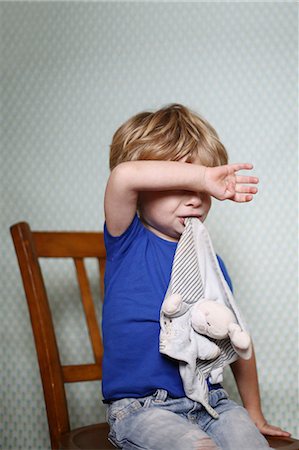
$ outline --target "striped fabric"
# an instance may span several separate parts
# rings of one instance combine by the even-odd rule
[[[184,232],[178,244],[173,264],[170,285],[168,294],[180,293],[184,302],[191,305],[203,297],[203,286],[199,270],[196,249],[194,245],[192,227],[192,223],[190,219],[187,219]]]
[[[185,224],[185,229],[178,244],[174,259],[170,283],[161,310],[160,322],[161,326],[160,339],[160,352],[179,361],[179,367],[186,395],[191,399],[201,403],[214,418],[218,418],[218,414],[209,404],[207,377],[213,383],[222,381],[223,367],[236,360],[238,356],[229,338],[216,340],[200,335],[194,331],[191,325],[191,311],[196,303],[208,299],[222,303],[231,308],[235,315],[241,328],[245,329],[244,325],[230,290],[224,278],[207,231],[203,224],[197,218],[187,218]],[[202,359],[212,342],[216,342],[221,351],[220,355],[213,359]],[[176,297],[182,300],[182,305],[177,311],[165,314],[166,310],[164,306]]]

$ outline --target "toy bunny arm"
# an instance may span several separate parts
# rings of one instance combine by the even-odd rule
[[[186,313],[189,308],[189,306],[183,302],[181,295],[179,293],[175,293],[166,297],[163,302],[162,305],[161,309],[164,314],[168,317],[173,318],[181,316]]]
[[[242,330],[239,325],[235,323],[231,323],[228,327],[228,334],[234,346],[242,350],[245,350],[249,348],[251,340],[249,334],[245,331]]]
[[[221,352],[221,351],[217,344],[213,342],[204,336],[200,334],[199,334],[195,331],[193,331],[193,335],[197,345],[197,357],[202,360],[206,360],[213,359],[219,356]]]

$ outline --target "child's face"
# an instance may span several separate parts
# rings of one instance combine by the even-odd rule
[[[139,201],[141,217],[144,224],[149,229],[155,234],[165,239],[173,241],[178,241],[184,229],[184,219],[187,217],[196,217],[203,222],[207,216],[211,206],[211,198],[208,194],[189,191],[164,191],[162,192],[144,192],[140,193]]]

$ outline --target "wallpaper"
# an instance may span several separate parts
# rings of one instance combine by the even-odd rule
[[[3,429],[1,449],[50,449],[48,429],[40,377],[26,302],[9,229],[16,222],[27,221],[33,230],[103,230],[103,192],[109,175],[108,160],[112,136],[117,127],[133,114],[175,102],[182,103],[203,115],[216,129],[229,153],[231,162],[250,162],[254,164],[254,173],[260,177],[259,193],[252,203],[244,205],[214,201],[207,223],[216,251],[223,257],[233,281],[236,299],[249,325],[255,345],[264,415],[269,422],[287,429],[298,437],[298,354],[297,217],[298,213],[297,136],[297,5],[292,2],[225,2],[219,3],[150,2],[1,2],[1,102],[3,114],[1,138],[1,332],[2,352],[1,410]],[[67,260],[41,260],[53,314],[63,363],[92,362],[73,263]],[[105,420],[100,382],[67,386],[72,426],[79,426]],[[87,260],[88,268],[100,320],[101,306],[95,261]],[[224,383],[234,399],[239,398],[229,368]]]

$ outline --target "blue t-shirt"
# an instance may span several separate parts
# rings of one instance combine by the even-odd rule
[[[105,276],[105,295],[102,324],[104,349],[102,389],[105,402],[128,397],[138,398],[153,394],[158,389],[166,389],[172,397],[177,398],[185,396],[177,362],[159,353],[160,315],[160,309],[169,284],[174,256],[178,242],[168,241],[159,237],[147,229],[136,215],[128,229],[121,236],[112,237],[104,225],[104,235],[107,257]],[[222,260],[217,257],[225,278],[231,288],[231,282]]]

